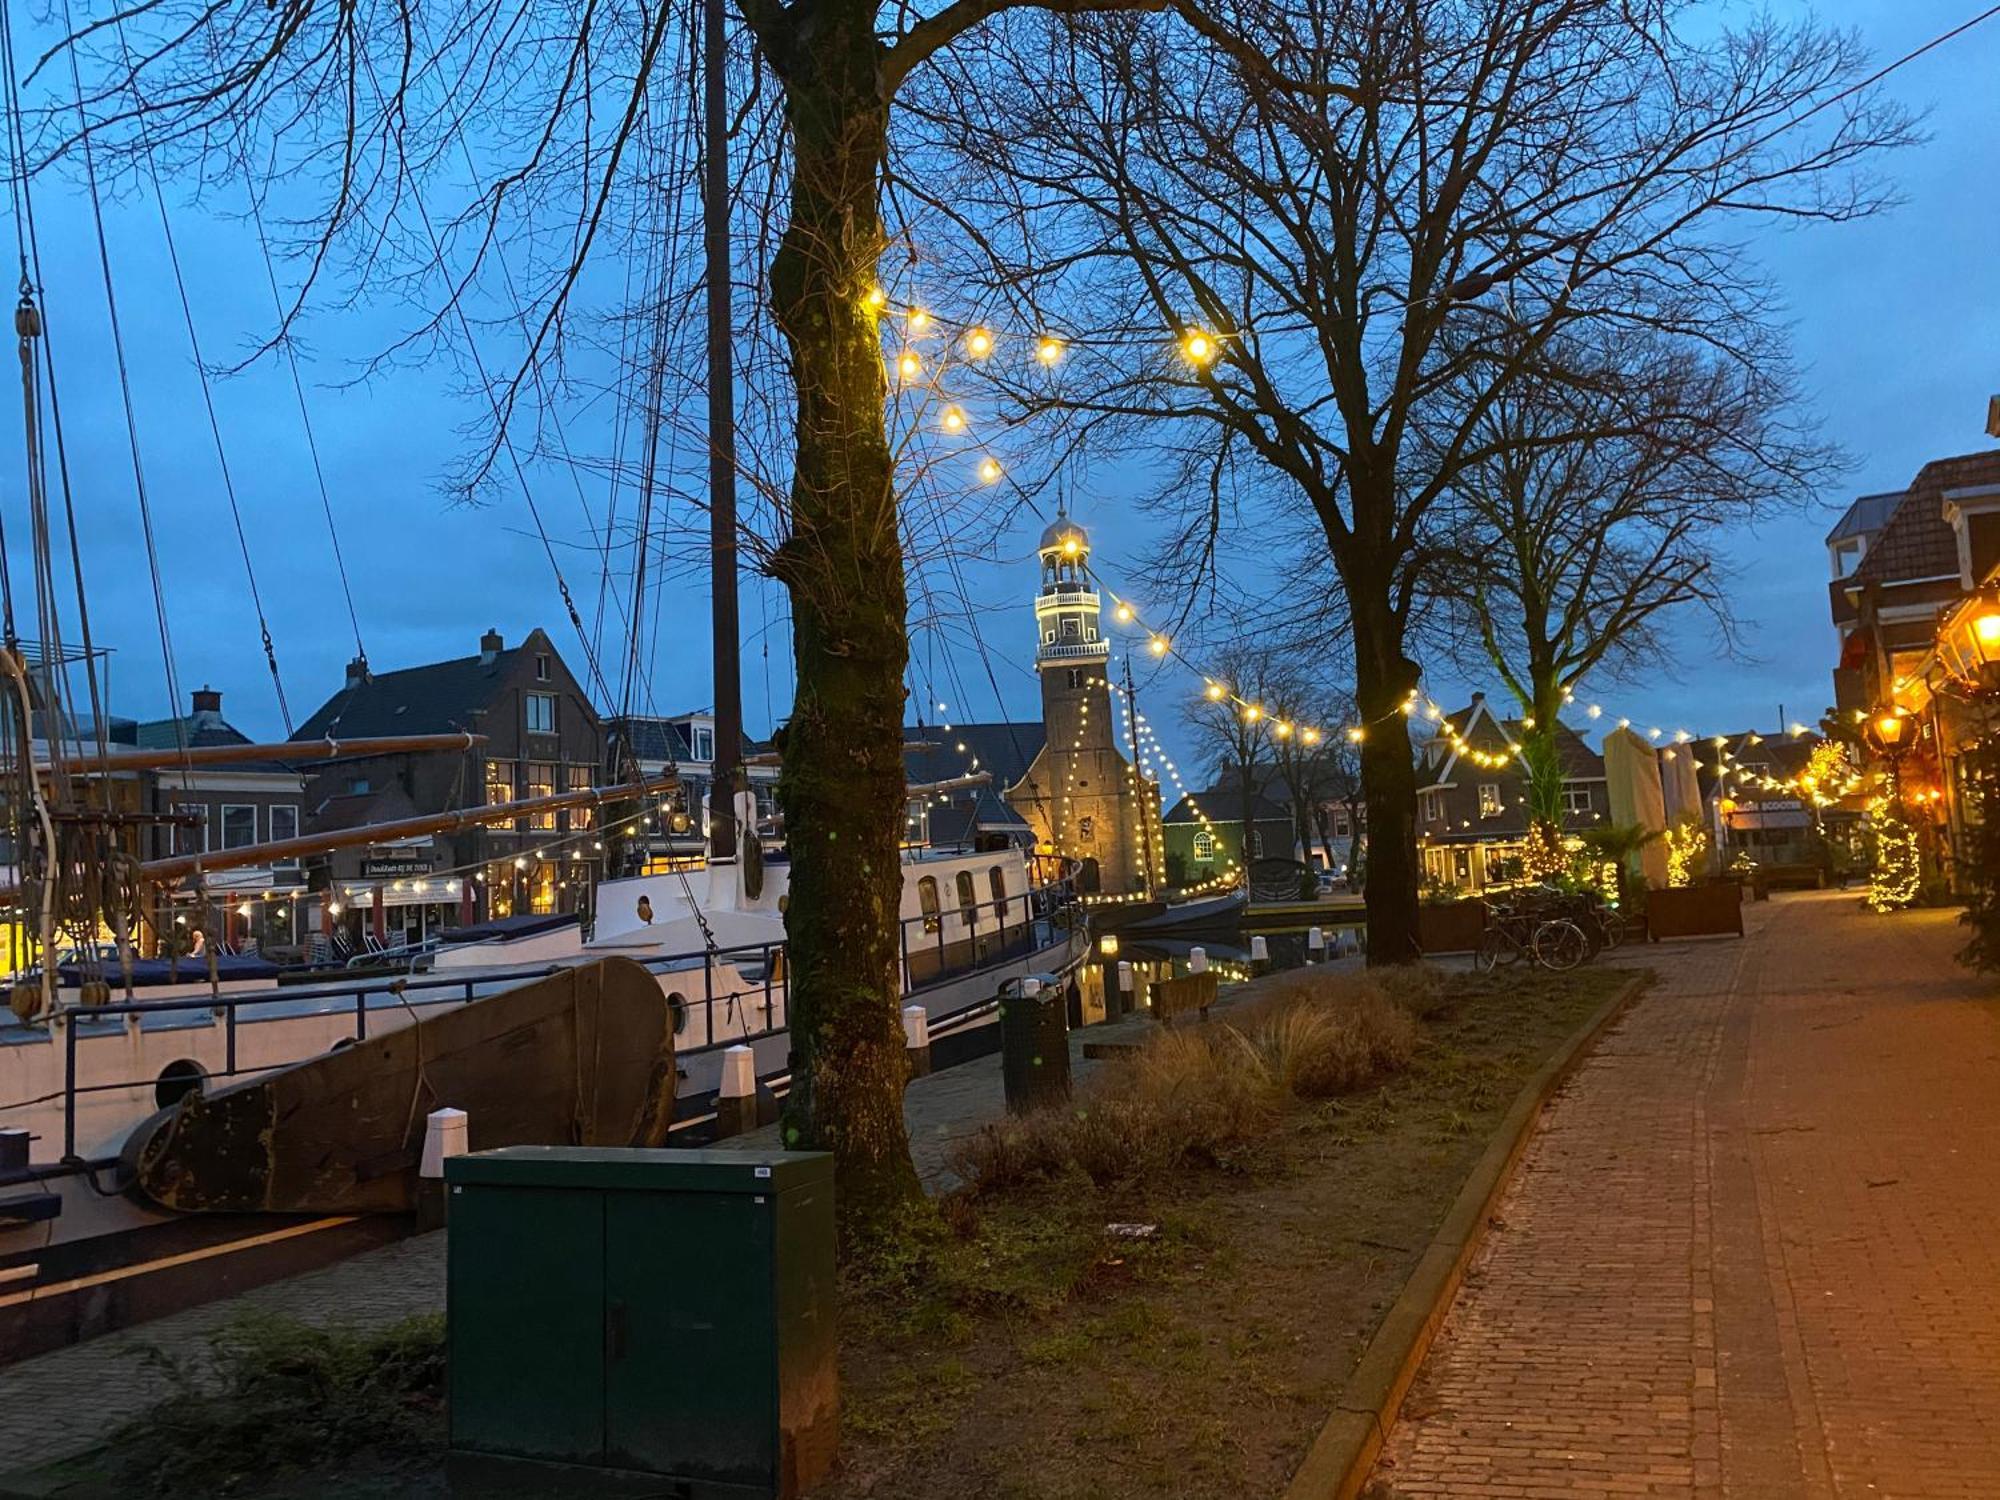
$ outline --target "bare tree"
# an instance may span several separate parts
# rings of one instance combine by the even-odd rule
[[[1449,592],[1521,713],[1520,754],[1527,780],[1530,873],[1550,876],[1565,867],[1559,714],[1585,674],[1616,678],[1631,668],[1656,663],[1657,627],[1669,613],[1690,608],[1705,613],[1724,642],[1733,634],[1725,539],[1782,501],[1804,497],[1835,465],[1835,455],[1786,415],[1795,405],[1785,352],[1768,347],[1756,361],[1718,361],[1636,339],[1607,350],[1560,339],[1543,350],[1565,368],[1545,378],[1528,376],[1486,407],[1477,438],[1487,457],[1459,468],[1452,494],[1463,544],[1461,584]]]
[[[399,292],[422,315],[385,361],[472,341],[472,320],[520,335],[525,351],[512,373],[469,372],[491,418],[469,484],[534,454],[545,431],[515,442],[515,418],[526,407],[557,423],[566,350],[590,268],[623,252],[658,258],[657,279],[617,320],[621,329],[693,300],[699,284],[692,241],[652,205],[695,190],[691,96],[701,11],[689,0],[609,7],[592,0],[452,0],[419,10],[397,0],[221,5],[204,0],[106,0],[85,10],[41,62],[44,83],[76,70],[40,123],[48,155],[144,177],[177,166],[210,190],[246,179],[253,197],[311,198],[292,223],[305,275],[274,342],[282,340],[343,247],[352,254],[352,296]],[[747,174],[763,173],[751,241],[769,265],[764,290],[783,348],[787,413],[765,495],[776,516],[761,559],[790,593],[797,683],[779,790],[793,863],[788,918],[793,1077],[786,1140],[836,1153],[848,1229],[884,1224],[920,1196],[901,1111],[906,1071],[897,977],[907,593],[898,458],[889,430],[877,266],[887,238],[881,208],[894,99],[914,73],[998,12],[1032,0],[953,0],[927,13],[877,0],[736,0],[755,50],[738,129]],[[1156,7],[1160,0],[1041,0],[1053,10]],[[454,195],[464,206],[433,216],[433,204]]]
[[[1182,717],[1196,739],[1202,759],[1212,767],[1216,787],[1228,786],[1234,793],[1235,806],[1229,810],[1239,818],[1237,861],[1246,878],[1251,865],[1256,806],[1264,780],[1274,772],[1277,718],[1268,710],[1278,682],[1278,662],[1271,650],[1239,642],[1222,648],[1214,658],[1213,675],[1206,684],[1204,696],[1188,704]]]
[[[1865,61],[1853,39],[1812,25],[1753,16],[1737,31],[1667,0],[1316,0],[1222,0],[1151,28],[1104,16],[1061,34],[1020,17],[958,57],[920,107],[964,169],[946,180],[969,245],[969,272],[1030,314],[1087,305],[1093,334],[1056,385],[997,382],[1018,413],[1064,412],[1078,441],[1129,444],[1135,428],[1168,435],[1192,476],[1159,497],[1193,552],[1276,514],[1310,514],[1341,580],[1353,650],[1370,842],[1367,882],[1370,961],[1399,962],[1416,954],[1415,776],[1404,715],[1420,680],[1409,633],[1450,547],[1437,515],[1462,471],[1492,456],[1487,414],[1553,339],[1587,327],[1606,340],[1631,332],[1750,366],[1763,354],[1772,300],[1739,240],[1749,219],[1842,220],[1871,211],[1883,197],[1859,169],[1879,147],[1908,138],[1904,117],[1856,83]]]

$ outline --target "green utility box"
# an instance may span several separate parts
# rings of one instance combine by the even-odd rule
[[[447,1160],[449,1425],[454,1474],[497,1484],[518,1479],[543,1493],[587,1491],[588,1470],[625,1493],[703,1500],[797,1496],[826,1471],[837,1446],[833,1160],[827,1153],[515,1147]]]

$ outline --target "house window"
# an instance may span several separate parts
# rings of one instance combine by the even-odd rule
[[[568,826],[572,831],[586,829],[593,826],[595,810],[590,804],[586,803],[570,807],[568,811]],[[568,790],[572,792],[583,792],[591,790],[593,783],[591,767],[583,766],[570,766],[567,771]]]
[[[977,925],[977,903],[974,878],[971,870],[960,870],[956,876],[955,884],[963,922],[969,928]]]
[[[257,828],[256,809],[254,805],[224,804],[221,810],[222,848],[227,849],[245,847],[257,843]]]
[[[488,762],[486,769],[485,800],[487,806],[505,805],[515,800],[512,765],[504,762]]]
[[[938,884],[934,876],[923,876],[918,883],[918,890],[923,929],[927,933],[936,933],[940,929]]]
[[[1478,788],[1478,797],[1479,817],[1490,818],[1500,816],[1503,810],[1500,784],[1492,783],[1481,783]]]
[[[545,654],[538,654],[535,659],[535,675],[537,681],[546,682],[551,681],[551,672],[550,657]]]
[[[371,789],[371,783],[367,777],[358,777],[349,779],[348,789],[349,795],[360,795],[368,793]]]
[[[1351,837],[1349,820],[1345,814],[1335,816],[1332,826],[1333,830],[1333,836],[1338,839],[1345,839]]]
[[[555,792],[555,766],[547,763],[529,763],[527,770],[527,785],[526,794],[529,799],[552,797]],[[532,815],[531,826],[538,830],[553,830],[556,825],[554,810],[545,810]]]
[[[1592,801],[1589,787],[1566,786],[1562,789],[1563,805],[1565,812],[1588,812],[1592,810]]]
[[[1432,822],[1440,821],[1443,817],[1442,798],[1440,793],[1433,791],[1423,793],[1421,800],[1421,814],[1424,820]]]
[[[209,810],[206,803],[175,803],[172,810],[176,815],[195,819],[193,826],[174,828],[175,852],[181,854],[205,852],[208,848]]]
[[[1205,830],[1194,834],[1192,845],[1193,858],[1198,861],[1206,862],[1214,860],[1216,842],[1213,835]]]
[[[542,734],[554,734],[556,730],[556,700],[553,694],[531,693],[527,695],[527,729],[529,733]]]
[[[692,729],[692,758],[695,762],[712,764],[714,757],[714,729],[697,726]]]
[[[268,810],[269,838],[274,842],[293,839],[299,836],[299,809],[296,804],[272,805]]]

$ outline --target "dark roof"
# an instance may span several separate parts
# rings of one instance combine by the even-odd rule
[[[1163,823],[1180,824],[1198,822],[1194,808],[1198,806],[1210,824],[1235,826],[1240,823],[1243,810],[1241,796],[1232,782],[1181,797],[1163,819]],[[1251,817],[1253,822],[1291,822],[1291,812],[1283,803],[1260,794],[1252,798]]]
[[[328,797],[311,810],[309,820],[315,832],[358,827],[417,816],[417,808],[399,783],[391,782],[360,793],[345,793]]]
[[[661,761],[679,765],[694,760],[691,719],[711,716],[711,711],[705,709],[674,717],[635,715],[615,718],[607,722],[607,731],[630,745],[635,759],[642,761]],[[741,754],[747,756],[767,749],[765,745],[745,734],[740,736]]]
[[[1472,746],[1489,753],[1506,753],[1526,732],[1519,719],[1502,719],[1484,697],[1445,717],[1444,721]],[[1566,779],[1593,779],[1605,776],[1603,760],[1572,726],[1559,722],[1556,727],[1558,753]],[[1453,762],[1449,752],[1433,766],[1426,762],[1418,767],[1418,789],[1439,785]],[[1473,767],[1483,779],[1520,773],[1519,765],[1512,763],[1504,767]],[[1486,712],[1468,732],[1475,708],[1484,700]]]
[[[2000,449],[1931,461],[1922,467],[1849,580],[1850,586],[1944,577],[1958,574],[1959,560],[1956,532],[1943,516],[1943,492],[1963,487],[2000,484]]]
[[[353,738],[475,730],[475,714],[490,704],[496,682],[523,652],[554,654],[546,634],[537,628],[515,646],[501,648],[489,662],[477,654],[445,661],[370,675],[360,683],[338,691],[295,731],[292,739]]]
[[[949,729],[939,725],[904,726],[906,778],[913,783],[940,782],[981,770],[992,772],[991,790],[1002,793],[1022,780],[1046,741],[1046,728],[1039,720],[1014,723],[953,723]]]
[[[219,713],[203,710],[181,717],[139,722],[136,726],[136,748],[174,750],[185,744],[189,749],[252,744],[250,738],[222,719]],[[295,768],[277,760],[262,760],[251,762],[235,762],[203,768],[205,775],[232,771],[263,774],[291,771]]]

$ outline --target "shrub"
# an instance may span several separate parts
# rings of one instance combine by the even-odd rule
[[[1431,1010],[1443,1002],[1444,980],[1434,971],[1414,970],[1393,979],[1303,971],[1276,976],[1210,1026],[1162,1032],[1132,1057],[1107,1068],[1071,1105],[987,1125],[956,1147],[951,1164],[971,1196],[1001,1194],[1075,1174],[1102,1188],[1137,1183],[1193,1166],[1228,1167],[1243,1144],[1272,1129],[1288,1100],[1319,1100],[1361,1088],[1407,1065],[1417,1045],[1417,1026],[1402,997]]]
[[[168,1397],[113,1435],[112,1444],[128,1482],[156,1492],[225,1493],[244,1480],[292,1470],[314,1470],[364,1449],[390,1456],[434,1446],[439,1438],[445,1376],[444,1321],[441,1316],[416,1317],[379,1330],[357,1331],[316,1327],[258,1312],[233,1321],[212,1337],[205,1357],[183,1361],[150,1349],[146,1354],[166,1371],[171,1387]]]

